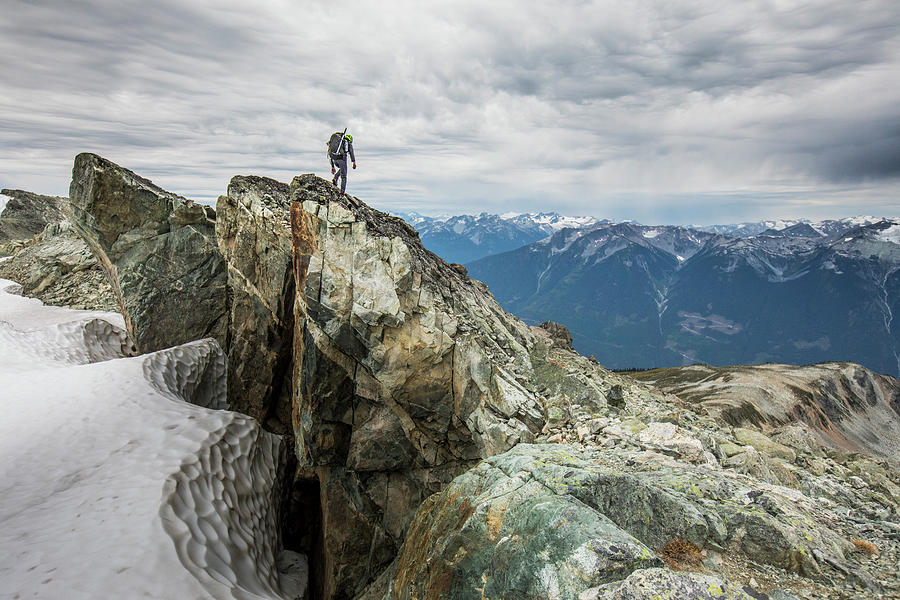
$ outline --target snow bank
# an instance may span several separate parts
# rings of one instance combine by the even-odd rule
[[[264,431],[248,416],[194,405],[221,406],[225,396],[224,356],[214,340],[203,340],[144,356],[128,357],[131,351],[120,315],[43,306],[38,301],[14,295],[16,284],[0,280],[0,452],[0,598],[292,598],[301,595],[306,579],[304,557],[286,552],[277,557],[276,459],[281,450],[279,438]],[[279,572],[276,563],[292,574]]]

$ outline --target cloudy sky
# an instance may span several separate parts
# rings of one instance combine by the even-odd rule
[[[783,217],[825,218],[861,214],[900,215],[900,3],[896,0],[617,0],[373,2],[146,0],[0,0],[0,186],[66,196],[74,155],[94,151],[186,197],[214,201],[235,174],[259,174],[285,181],[302,172],[329,173],[323,145],[332,131],[350,127],[360,168],[350,174],[349,191],[382,210],[415,210],[427,214],[549,210],[650,223],[709,224]]]

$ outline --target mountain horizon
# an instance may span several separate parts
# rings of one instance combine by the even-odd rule
[[[900,338],[894,315],[900,311],[900,221],[881,221],[859,226],[857,217],[838,222],[788,224],[784,229],[743,237],[670,226],[645,226],[629,224],[604,224],[582,229],[564,229],[553,236],[521,248],[468,263],[469,275],[486,282],[503,307],[532,324],[552,319],[570,328],[576,349],[613,368],[650,368],[704,363],[718,365],[778,362],[805,364],[832,360],[856,361],[882,373],[900,374]]]

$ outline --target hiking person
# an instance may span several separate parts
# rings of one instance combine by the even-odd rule
[[[338,178],[341,178],[341,193],[345,194],[347,176],[348,172],[347,167],[347,154],[349,153],[353,169],[357,168],[353,146],[353,139],[352,135],[347,133],[345,128],[344,132],[335,132],[331,137],[328,144],[328,154],[331,165],[331,172],[334,176],[332,180],[333,184],[337,187]]]

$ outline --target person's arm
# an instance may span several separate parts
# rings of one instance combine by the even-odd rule
[[[353,164],[353,168],[356,169],[356,163],[354,151],[352,142],[348,142],[348,148],[351,160]]]
[[[329,158],[331,166],[331,173],[334,174],[335,172],[335,167],[333,159],[329,156]]]

